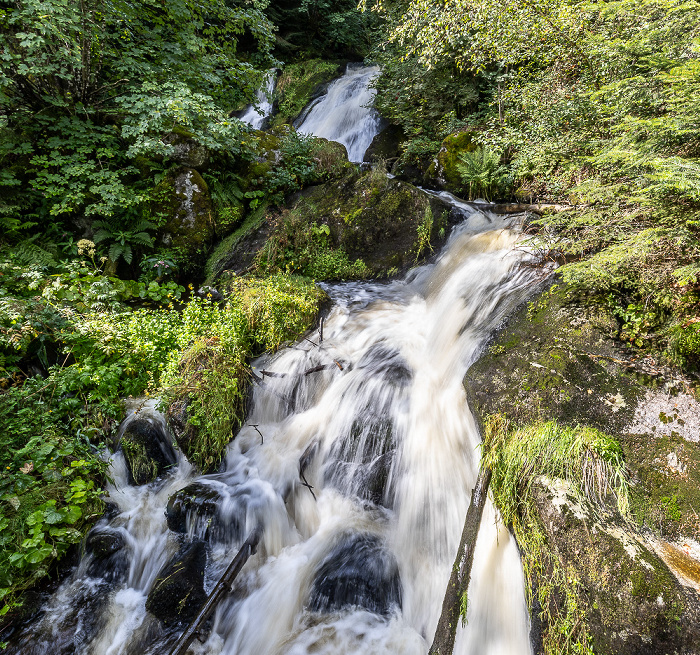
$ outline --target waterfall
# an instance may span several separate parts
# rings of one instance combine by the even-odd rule
[[[435,631],[479,461],[479,433],[462,388],[463,375],[505,316],[528,296],[537,272],[522,263],[533,258],[507,219],[468,209],[469,215],[453,232],[436,262],[413,269],[404,279],[385,284],[362,282],[325,285],[334,303],[324,325],[322,342],[317,334],[253,363],[258,377],[247,422],[228,449],[223,472],[198,476],[183,458],[162,478],[142,487],[130,486],[123,456],[119,452],[111,457],[110,510],[95,529],[119,539],[123,547],[102,564],[89,553],[49,602],[42,617],[9,646],[8,653],[102,655],[167,654],[183,627],[163,626],[146,609],[146,599],[163,564],[186,542],[204,540],[207,549],[206,590],[213,587],[245,538],[256,525],[265,526],[261,545],[235,582],[234,590],[218,607],[205,642],[192,647],[198,655],[278,655],[425,654]],[[484,512],[473,565],[466,625],[458,627],[456,655],[530,655],[529,622],[524,597],[524,583],[517,547],[489,501]],[[187,486],[207,501],[189,507],[179,535],[168,528],[169,498]],[[157,424],[162,419],[151,402],[131,411]]]
[[[262,129],[273,111],[272,97],[276,83],[277,69],[271,69],[266,75],[261,86],[256,92],[256,103],[249,106],[244,113],[240,116],[240,120],[255,129]]]
[[[376,92],[368,86],[371,80],[379,74],[379,66],[367,67],[349,64],[344,75],[329,86],[327,93],[319,98],[308,106],[294,125],[300,133],[309,134],[341,143],[347,148],[349,161],[361,162],[367,149],[380,129],[381,120],[377,112],[371,107]]]

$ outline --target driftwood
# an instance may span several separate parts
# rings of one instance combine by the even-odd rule
[[[185,655],[189,646],[223,597],[232,591],[232,584],[249,558],[255,553],[263,532],[262,528],[258,525],[250,534],[210,594],[204,606],[195,619],[184,632],[171,652],[171,655]]]
[[[463,612],[466,612],[466,602],[462,603],[466,598],[477,537],[491,477],[491,470],[487,468],[482,468],[477,479],[466,516],[462,536],[445,594],[441,614],[433,642],[428,655],[452,655],[458,623]]]
[[[551,204],[535,204],[513,203],[498,203],[493,205],[484,205],[484,208],[497,214],[502,214],[519,213],[528,211],[533,213],[542,214],[546,212],[552,212],[554,213],[576,209],[577,205]]]

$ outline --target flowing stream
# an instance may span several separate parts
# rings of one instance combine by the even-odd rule
[[[93,532],[115,536],[119,545],[106,560],[89,553],[49,602],[41,618],[16,639],[7,652],[24,654],[130,655],[167,654],[184,626],[165,627],[146,610],[146,599],[162,566],[186,543],[199,544],[207,559],[205,585],[209,592],[249,533],[258,525],[265,527],[262,542],[237,579],[232,593],[219,606],[203,643],[195,641],[191,652],[203,655],[341,655],[360,654],[425,655],[432,640],[478,467],[479,434],[462,386],[463,376],[497,326],[531,291],[536,271],[521,264],[532,257],[506,219],[464,207],[465,220],[454,229],[440,257],[392,283],[343,283],[325,287],[334,302],[323,327],[323,341],[315,331],[296,344],[254,362],[260,381],[255,385],[247,423],[228,448],[223,472],[199,476],[182,457],[164,478],[142,487],[131,486],[121,451],[112,456],[109,501],[114,505]],[[472,573],[466,627],[459,627],[455,653],[462,655],[531,654],[523,577],[516,545],[489,502],[482,520]],[[165,513],[170,497],[183,488],[204,501],[186,506],[181,535],[169,528]],[[132,410],[122,429],[139,418],[164,431],[163,419],[150,401]]]
[[[272,99],[275,88],[277,77],[277,69],[271,69],[266,75],[263,81],[261,88],[256,91],[256,103],[249,106],[244,113],[240,116],[240,120],[255,129],[263,129],[268,119],[272,113],[273,108]]]
[[[295,123],[295,127],[300,133],[309,134],[341,143],[346,147],[349,160],[353,162],[361,162],[367,149],[381,127],[381,119],[372,105],[374,99],[375,91],[368,86],[372,79],[379,74],[380,69],[376,66],[368,67],[352,64],[348,64],[345,74],[330,84],[327,92],[309,105]]]

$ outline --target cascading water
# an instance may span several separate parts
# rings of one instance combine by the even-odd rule
[[[182,457],[168,475],[142,488],[130,486],[122,453],[112,456],[109,501],[115,506],[93,531],[118,541],[113,553],[100,561],[90,552],[49,603],[42,618],[17,639],[7,652],[24,654],[141,655],[168,653],[182,627],[165,627],[146,610],[146,599],[162,566],[185,543],[200,545],[207,558],[205,586],[210,591],[247,535],[258,525],[265,527],[261,545],[236,580],[232,594],[219,604],[205,643],[193,642],[192,652],[202,655],[276,655],[425,654],[434,634],[477,468],[479,436],[461,384],[463,375],[497,325],[528,293],[536,272],[520,264],[531,257],[505,219],[470,210],[471,216],[455,229],[437,262],[414,269],[405,279],[387,284],[351,283],[326,286],[334,304],[324,326],[322,343],[316,336],[254,362],[257,375],[248,422],[229,447],[224,472],[197,476]],[[528,621],[519,556],[513,540],[488,503],[481,525],[472,573],[466,627],[459,627],[455,652],[464,655],[529,655]],[[162,420],[150,404],[130,416]]]
[[[256,103],[249,106],[244,113],[240,116],[240,120],[255,129],[262,129],[273,110],[272,98],[276,84],[277,74],[277,69],[271,69],[266,75],[263,81],[261,88],[256,91]]]
[[[353,162],[361,162],[367,149],[380,129],[381,120],[377,112],[371,106],[374,100],[375,90],[368,87],[371,80],[379,74],[379,66],[367,67],[349,64],[344,75],[329,86],[327,93],[308,106],[295,125],[298,132],[312,135],[341,143],[346,147],[349,160]]]

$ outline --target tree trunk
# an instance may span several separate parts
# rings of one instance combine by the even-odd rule
[[[472,492],[471,502],[466,515],[462,536],[445,594],[441,614],[429,655],[451,655],[453,651],[457,626],[462,613],[466,614],[466,596],[469,584],[474,552],[481,519],[491,477],[491,470],[487,468],[482,468]]]

